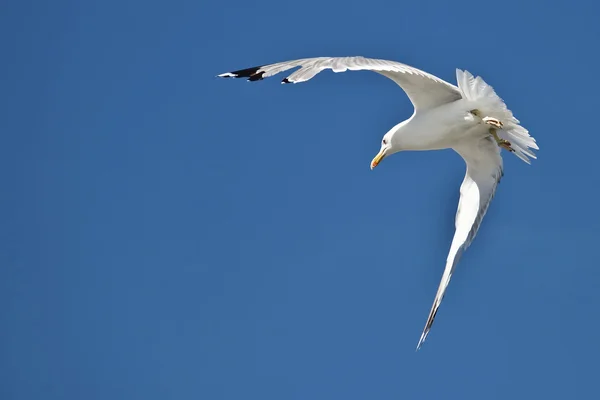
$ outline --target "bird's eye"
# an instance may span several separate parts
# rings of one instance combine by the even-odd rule
[[[387,139],[383,139],[382,143],[385,145],[387,145]]]

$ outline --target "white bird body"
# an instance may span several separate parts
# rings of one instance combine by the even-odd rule
[[[433,108],[417,111],[407,120],[397,125],[393,129],[401,129],[406,133],[402,135],[402,150],[420,151],[448,149],[454,147],[456,142],[472,135],[471,128],[478,125],[473,115],[468,112],[474,108],[473,102],[467,101],[461,99],[453,102],[444,104]]]
[[[370,70],[381,74],[394,81],[405,91],[415,108],[411,117],[395,126],[384,135],[380,151],[372,161],[371,168],[376,167],[383,158],[399,151],[414,151],[435,150],[453,148],[465,161],[467,170],[460,188],[460,198],[455,219],[455,231],[440,284],[417,348],[421,347],[428,334],[460,256],[472,242],[487,211],[503,173],[503,165],[500,148],[505,148],[527,163],[536,156],[530,149],[539,150],[535,140],[506,107],[503,101],[488,84],[479,77],[475,78],[467,71],[456,70],[458,87],[421,70],[397,62],[359,57],[319,57],[295,60],[225,73],[219,77],[247,77],[251,81],[259,80],[296,67],[301,67],[285,79],[281,83],[299,83],[310,79],[326,68],[340,73],[349,70]]]

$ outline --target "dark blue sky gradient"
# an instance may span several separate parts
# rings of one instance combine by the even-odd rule
[[[598,243],[600,238],[598,147],[600,5],[594,1],[482,1],[341,2],[155,1],[12,1],[1,6],[0,181],[3,187],[0,204],[0,400],[257,399],[560,399],[596,397],[600,348]],[[440,279],[453,233],[459,186],[466,171],[462,159],[452,151],[400,153],[385,160],[374,172],[368,168],[385,131],[412,114],[412,104],[394,83],[372,72],[324,73],[303,85],[279,85],[282,76],[252,84],[214,78],[217,73],[300,57],[349,55],[385,58],[413,65],[455,83],[455,67],[483,76],[540,143],[539,159],[530,166],[505,153],[505,176],[478,235],[458,267],[427,342],[419,353],[414,351]]]

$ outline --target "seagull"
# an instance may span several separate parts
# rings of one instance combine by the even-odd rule
[[[469,71],[456,69],[457,86],[421,70],[398,62],[357,56],[353,57],[321,57],[300,59],[243,69],[218,75],[223,78],[245,78],[249,81],[258,81],[296,67],[301,67],[282,80],[281,84],[300,83],[309,80],[321,71],[330,69],[334,72],[364,70],[376,72],[393,81],[403,89],[415,108],[411,117],[391,128],[382,138],[380,150],[371,162],[371,169],[375,168],[384,158],[401,151],[416,151],[452,149],[462,157],[466,164],[466,173],[460,188],[460,197],[455,218],[455,231],[450,247],[441,281],[423,331],[417,345],[417,352],[427,338],[456,266],[462,254],[470,245],[475,237],[503,175],[503,162],[501,150],[510,152],[528,164],[535,155],[531,149],[540,150],[535,140],[513,115],[492,87],[480,77],[474,77]]]

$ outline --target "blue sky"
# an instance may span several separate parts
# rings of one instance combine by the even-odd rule
[[[477,2],[294,2],[109,0],[102,2],[5,1],[0,14],[2,45],[1,81],[0,212],[0,399],[314,399],[458,398],[462,399],[591,398],[595,395],[600,343],[597,248],[600,236],[597,117],[600,85],[597,75],[600,6],[594,1],[553,1],[542,6],[514,0]],[[440,279],[451,239],[464,163],[453,151],[399,153],[370,172],[369,164],[385,131],[412,113],[410,101],[394,83],[372,72],[324,73],[306,84],[281,86],[278,78],[252,83],[214,78],[220,72],[302,57],[360,55],[401,61],[455,83],[455,67],[483,75],[540,143],[539,159],[530,166],[505,154],[505,176],[478,235],[458,267],[427,342],[419,353],[414,350]]]

